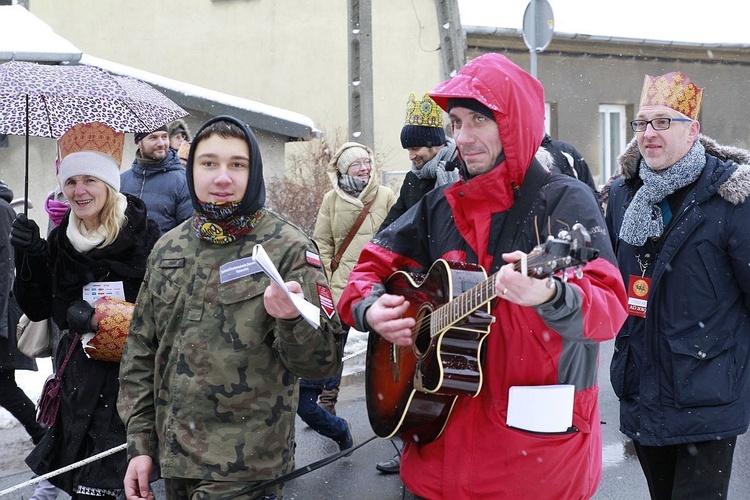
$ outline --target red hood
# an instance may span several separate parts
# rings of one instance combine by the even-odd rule
[[[544,137],[544,92],[541,83],[505,57],[498,54],[487,54],[473,60],[461,69],[455,77],[439,85],[430,95],[443,109],[447,108],[448,98],[473,98],[491,109],[499,129],[505,160],[497,167],[466,182],[458,182],[445,191],[446,198],[452,208],[457,228],[479,257],[479,262],[487,268],[492,264],[492,256],[486,254],[490,232],[492,214],[508,210],[514,201],[514,188],[521,185],[530,164]]]
[[[544,101],[544,91],[540,82],[504,56],[492,53],[478,57],[467,64],[451,79],[439,85],[429,94],[442,108],[447,110],[448,98],[469,98],[477,100],[492,110],[500,131],[500,136],[505,154],[505,169],[494,169],[492,173],[501,174],[495,170],[506,170],[507,184],[517,186],[521,184],[529,165],[541,143],[545,132],[544,119],[545,110]]]

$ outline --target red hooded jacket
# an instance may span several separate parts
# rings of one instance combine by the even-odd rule
[[[459,397],[441,436],[428,444],[407,441],[402,458],[401,477],[411,492],[429,499],[582,499],[592,497],[601,479],[601,433],[598,406],[598,342],[613,339],[626,317],[624,287],[616,267],[601,211],[588,186],[563,174],[549,174],[511,246],[529,253],[537,243],[537,231],[543,236],[582,222],[602,256],[586,264],[580,280],[569,272],[565,305],[558,311],[546,306],[526,307],[500,299],[493,300],[491,310],[496,319],[486,340],[482,390],[477,397]],[[497,240],[514,197],[514,189],[521,185],[544,134],[544,98],[541,83],[503,56],[489,53],[470,62],[453,78],[437,87],[430,96],[445,109],[449,98],[473,98],[493,110],[506,159],[489,172],[430,193],[365,247],[338,306],[344,322],[365,330],[364,313],[383,291],[382,282],[396,270],[423,272],[438,258],[478,263],[492,273],[504,265]],[[563,434],[537,434],[511,428],[506,425],[509,387],[574,383],[576,387],[573,420],[575,431]]]

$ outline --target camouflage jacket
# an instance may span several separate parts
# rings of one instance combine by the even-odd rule
[[[295,415],[298,402],[298,377],[319,378],[335,375],[340,366],[342,354],[340,319],[330,307],[321,309],[321,328],[315,329],[304,320],[277,320],[266,313],[262,297],[271,280],[261,271],[250,267],[245,276],[229,281],[221,278],[220,267],[252,255],[253,245],[261,243],[284,280],[300,282],[306,299],[320,307],[320,296],[330,298],[330,290],[314,244],[303,233],[273,213],[268,211],[245,238],[226,245],[215,245],[196,238],[191,219],[161,237],[150,255],[147,272],[138,297],[121,366],[121,385],[118,408],[127,428],[128,458],[147,453],[160,465],[162,477],[241,481],[258,481],[274,478],[294,469]]]

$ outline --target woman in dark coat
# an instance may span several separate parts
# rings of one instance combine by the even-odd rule
[[[95,331],[92,306],[83,300],[83,286],[93,282],[107,282],[116,289],[121,281],[125,301],[134,302],[144,274],[147,256],[160,233],[157,224],[147,218],[145,205],[137,198],[119,193],[119,166],[125,137],[102,124],[95,123],[74,126],[58,142],[61,159],[59,171],[60,184],[71,208],[58,227],[52,230],[47,241],[40,239],[38,225],[20,214],[12,225],[11,241],[16,251],[16,292],[21,309],[33,320],[41,320],[51,316],[63,334],[55,356],[57,372],[70,353],[69,361],[62,374],[60,407],[56,422],[25,461],[38,474],[47,473],[125,443],[125,430],[115,408],[119,386],[119,363],[96,360],[88,357],[75,335]],[[52,483],[66,491],[74,499],[97,498],[113,498],[121,492],[126,465],[126,452],[122,451],[52,478]]]
[[[15,370],[37,370],[36,362],[18,351],[16,339],[16,326],[21,315],[20,309],[13,296],[14,265],[13,256],[8,237],[16,213],[10,205],[13,198],[13,192],[5,182],[0,181],[0,406],[6,409],[22,424],[34,443],[39,443],[46,429],[36,421],[35,405],[15,382]]]

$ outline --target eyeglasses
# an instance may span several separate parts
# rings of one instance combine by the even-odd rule
[[[372,162],[370,159],[365,159],[358,161],[354,162],[349,165],[348,169],[354,169],[358,171],[365,167],[371,168]]]
[[[632,130],[636,132],[645,132],[648,125],[651,124],[652,128],[657,131],[666,130],[670,128],[672,122],[692,122],[693,120],[686,118],[657,118],[650,120],[634,120],[630,122]]]

